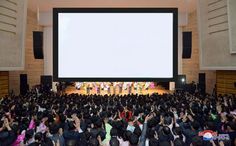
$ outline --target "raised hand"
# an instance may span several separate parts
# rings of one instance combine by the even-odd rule
[[[151,119],[153,118],[153,114],[148,114],[145,118],[145,122],[146,122]]]
[[[161,114],[160,119],[159,125],[160,123],[160,125],[164,123],[164,118]]]
[[[75,123],[74,124],[74,125],[79,132],[80,128],[80,119],[75,115],[77,114],[75,114],[71,115],[71,116]]]
[[[6,129],[10,131],[11,130],[10,125],[8,119],[9,118],[5,118],[4,120],[4,124],[3,124],[5,128],[8,128]]]
[[[187,115],[187,116],[190,121],[194,121],[193,117],[191,115]]]

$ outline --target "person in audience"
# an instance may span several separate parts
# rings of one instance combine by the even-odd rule
[[[17,96],[13,95],[2,97],[0,101],[0,146],[81,146],[191,146],[214,145],[227,146],[233,146],[236,142],[236,99],[234,95],[220,95],[216,97],[212,97],[212,95],[202,95],[198,93],[189,94],[185,92],[160,95],[156,93],[149,95],[139,95],[135,94],[121,95],[99,95],[59,94],[51,92],[42,92],[39,96],[36,91],[31,91],[26,94]],[[199,133],[205,130],[210,130],[217,133],[226,135],[226,139],[205,141]]]

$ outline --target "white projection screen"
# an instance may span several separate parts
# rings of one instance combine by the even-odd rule
[[[177,9],[173,8],[53,8],[53,75],[54,81],[172,81],[176,78],[177,74]]]

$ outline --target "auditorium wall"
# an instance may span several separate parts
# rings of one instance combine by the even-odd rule
[[[8,94],[9,80],[9,73],[6,71],[0,71],[0,98],[1,98],[6,95]]]
[[[191,13],[190,13],[188,17],[188,25],[184,26],[183,26],[182,30],[185,31],[192,31],[192,54],[190,59],[182,59],[182,73],[187,75],[186,76],[187,83],[194,81],[197,83],[198,83],[198,74],[201,73],[206,73],[206,92],[208,93],[212,93],[212,91],[215,85],[216,81],[216,72],[214,71],[208,71],[200,70],[199,59],[200,61],[199,52],[199,36],[198,31],[197,16],[197,12],[195,11]]]
[[[216,71],[216,80],[217,94],[223,94],[221,95],[228,94],[236,94],[236,71]]]
[[[36,13],[30,10],[28,10],[27,23],[27,30],[25,44],[26,42],[25,48],[25,69],[22,71],[10,71],[9,74],[9,91],[13,90],[15,93],[19,93],[20,81],[20,74],[27,74],[28,76],[28,81],[30,89],[33,85],[41,83],[40,82],[40,75],[45,74],[49,74],[44,71],[44,62],[45,61],[41,60],[34,59],[33,52],[33,48],[32,50],[33,44],[32,31],[37,30],[43,30],[43,28],[38,25],[37,21],[37,17]],[[216,72],[214,71],[206,71],[200,70],[199,63],[199,49],[197,19],[197,15],[196,11],[191,13],[190,12],[188,19],[188,25],[182,27],[183,32],[184,31],[192,31],[192,55],[190,59],[183,59],[182,62],[182,74],[186,74],[187,78],[187,82],[189,82],[193,81],[198,82],[198,73],[206,73],[206,92],[211,93],[213,89],[216,82]]]
[[[26,29],[25,48],[25,66],[24,70],[20,71],[10,71],[9,74],[9,91],[14,91],[14,93],[18,94],[20,91],[20,74],[27,74],[29,87],[31,88],[32,86],[40,83],[40,77],[43,73],[44,67],[44,63],[43,59],[34,59],[33,48],[33,36],[32,32],[35,31],[42,31],[43,29],[42,27],[38,25],[37,18],[37,14],[34,12],[28,9],[27,14],[27,24]]]

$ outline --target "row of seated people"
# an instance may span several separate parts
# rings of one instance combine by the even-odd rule
[[[39,96],[32,91],[23,96],[23,95],[14,96],[14,95],[2,97],[0,100],[0,146],[191,146],[231,146],[236,145],[236,97],[227,95],[215,97],[207,95],[192,94],[186,93],[139,95],[129,94],[131,95],[81,95],[75,94],[65,95],[61,95],[52,92],[44,93]],[[204,136],[205,130],[212,131],[213,138]]]

